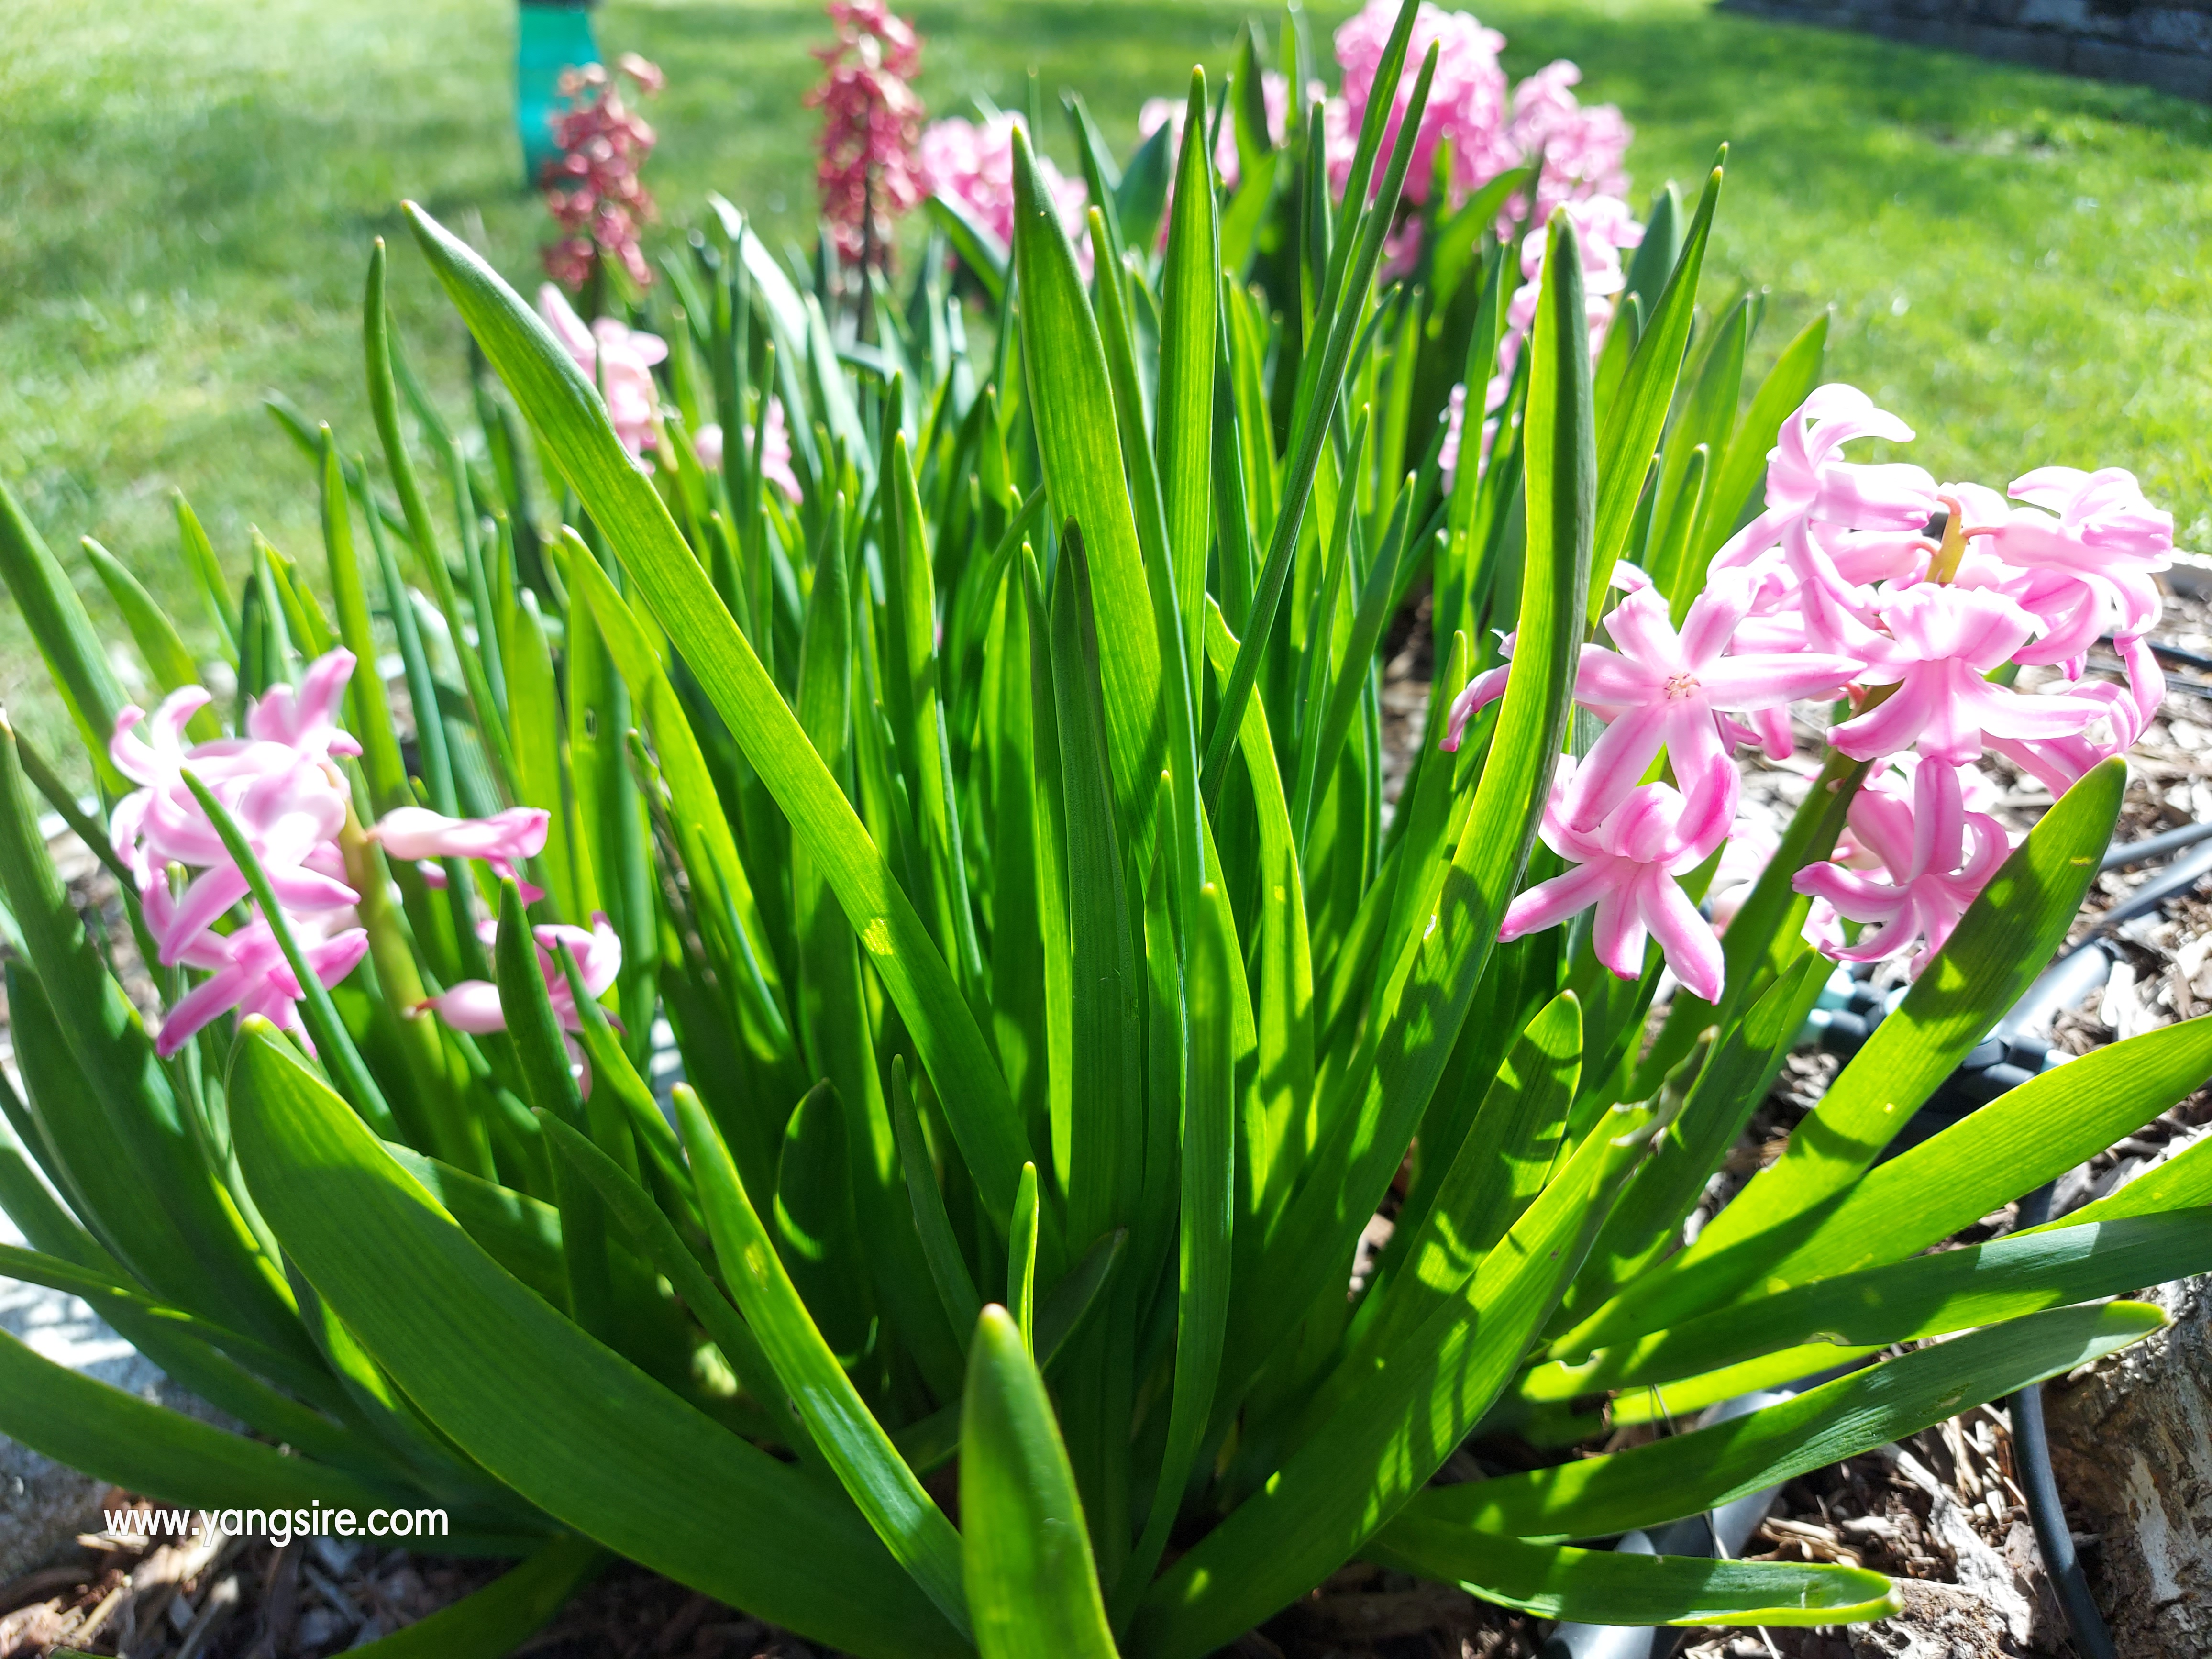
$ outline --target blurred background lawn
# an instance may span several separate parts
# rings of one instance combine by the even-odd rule
[[[533,286],[545,217],[522,183],[512,118],[513,0],[8,0],[0,104],[0,470],[65,561],[89,532],[125,559],[189,628],[199,617],[176,555],[170,492],[185,489],[228,561],[242,563],[248,524],[319,563],[312,474],[260,405],[277,388],[355,447],[374,449],[361,386],[358,301],[369,238],[393,244],[395,307],[427,379],[459,404],[464,337],[414,252],[394,204],[414,196],[450,224],[478,210],[491,254],[513,281]],[[1942,476],[2002,482],[2043,462],[2129,465],[2176,515],[2185,545],[2212,540],[2212,111],[2171,99],[1861,38],[1712,13],[1703,0],[1514,0],[1475,8],[1508,36],[1507,66],[1516,77],[1560,55],[1582,64],[1585,100],[1618,101],[1635,126],[1636,199],[1670,177],[1693,187],[1721,139],[1735,146],[1705,291],[1721,302],[1747,284],[1770,289],[1764,357],[1824,305],[1836,308],[1829,364],[1920,429],[1914,454]],[[647,106],[662,141],[647,175],[674,228],[695,219],[713,187],[757,214],[770,235],[811,239],[813,46],[827,35],[819,6],[758,0],[611,0],[596,15],[603,51],[640,50],[669,71],[669,91]],[[920,86],[934,114],[963,112],[976,92],[1018,108],[1032,65],[1047,89],[1080,88],[1112,140],[1126,147],[1142,99],[1177,87],[1193,61],[1225,70],[1241,20],[1279,11],[1209,0],[967,0],[911,7],[927,40]],[[18,617],[0,598],[0,701],[33,732],[62,735]],[[1347,8],[1313,7],[1317,41]]]

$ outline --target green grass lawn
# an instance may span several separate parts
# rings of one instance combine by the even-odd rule
[[[241,559],[249,523],[296,555],[316,547],[311,475],[259,407],[274,387],[367,448],[356,308],[368,239],[394,243],[396,305],[419,362],[441,391],[458,390],[462,335],[409,245],[394,204],[413,195],[450,223],[480,211],[488,246],[511,277],[532,282],[545,221],[520,182],[510,112],[513,5],[497,0],[11,0],[0,92],[0,469],[65,556],[86,532],[102,538],[189,621],[167,498],[184,488],[227,557]],[[1831,363],[1919,428],[1917,455],[1941,474],[2002,481],[2047,460],[2133,466],[2197,544],[2212,542],[2212,112],[2173,100],[1854,37],[1709,13],[1703,0],[1519,0],[1480,10],[1506,33],[1516,76],[1563,54],[1583,64],[1585,96],[1620,102],[1640,134],[1632,157],[1640,197],[1669,176],[1693,183],[1723,137],[1735,143],[1708,291],[1768,287],[1768,353],[1823,304],[1837,308]],[[710,186],[756,210],[773,234],[807,234],[814,118],[798,100],[817,71],[806,50],[827,33],[818,7],[738,0],[611,0],[597,15],[603,47],[641,50],[669,70],[671,89],[649,108],[663,141],[649,177],[676,225],[696,215]],[[915,8],[927,39],[921,88],[934,111],[957,111],[973,92],[1018,106],[1032,64],[1047,88],[1079,88],[1115,142],[1127,143],[1142,97],[1176,87],[1194,59],[1222,71],[1247,6],[1181,0],[994,1]],[[54,713],[13,609],[0,612],[0,695],[31,731],[52,731]]]

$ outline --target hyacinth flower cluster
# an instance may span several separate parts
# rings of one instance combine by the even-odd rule
[[[891,12],[883,0],[830,0],[829,9],[837,37],[831,45],[815,49],[826,70],[823,82],[806,94],[807,106],[822,110],[823,125],[816,172],[825,232],[843,263],[881,269],[888,264],[895,219],[919,204],[927,191],[916,155],[925,106],[909,82],[919,68],[919,38],[910,22]]]
[[[1558,925],[1594,907],[1592,942],[1599,961],[1624,979],[1641,976],[1648,935],[1680,983],[1708,1003],[1719,1000],[1724,973],[1720,940],[1681,884],[1735,833],[1741,750],[1793,763],[1792,704],[1841,701],[1826,742],[1869,770],[1848,809],[1849,836],[1838,856],[1795,872],[1794,889],[1816,901],[1807,936],[1835,959],[1864,963],[1910,953],[1917,976],[2011,850],[2005,828],[1973,805],[1992,792],[1977,762],[1996,753],[2058,796],[2100,761],[2126,751],[2158,710],[2165,683],[2143,637],[2160,614],[2154,573],[2167,567],[2172,517],[2148,504],[2130,472],[2044,466],[2015,480],[2005,494],[1972,484],[1942,484],[1917,465],[1847,461],[1843,447],[1856,438],[1910,441],[1911,429],[1850,386],[1820,386],[1784,424],[1769,460],[1764,509],[1723,546],[1676,623],[1665,595],[1632,566],[1616,574],[1628,592],[1602,620],[1607,642],[1584,646],[1574,697],[1605,729],[1581,761],[1563,760],[1542,823],[1543,842],[1572,867],[1517,896],[1500,927],[1501,940]],[[1443,747],[1456,750],[1475,710],[1503,693],[1506,667],[1477,677],[1455,701]],[[2123,665],[2120,681],[2084,679],[2088,647],[2108,635]],[[2053,665],[2064,675],[2055,685],[2022,691],[2010,683],[2018,668]],[[1847,942],[1838,920],[1863,929]]]
[[[626,448],[642,464],[659,445],[662,404],[653,369],[668,357],[666,342],[659,336],[604,315],[586,324],[556,284],[540,285],[538,312],[578,368],[598,385],[616,430]],[[798,501],[801,490],[793,467],[790,438],[780,400],[767,399],[766,430],[762,439],[762,476],[779,488],[788,501]],[[719,423],[707,422],[691,436],[694,452],[703,468],[720,470],[723,457],[723,431]],[[748,427],[744,437],[749,445],[753,435]]]
[[[259,1016],[307,1042],[298,1011],[306,991],[289,965],[270,921],[249,898],[249,882],[186,780],[196,778],[232,818],[262,869],[285,925],[311,970],[326,988],[342,982],[369,951],[369,936],[356,917],[361,883],[378,870],[362,849],[374,843],[391,859],[417,864],[434,885],[446,879],[436,860],[480,860],[499,878],[520,881],[521,867],[544,848],[550,816],[544,809],[516,806],[481,819],[453,819],[421,807],[397,807],[363,830],[354,817],[349,784],[336,761],[361,754],[361,744],[337,722],[356,661],[341,647],[309,664],[297,688],[278,684],[247,707],[242,734],[186,743],[187,729],[213,700],[197,684],[174,690],[150,716],[134,704],[118,712],[108,749],[118,772],[137,787],[116,803],[108,824],[112,849],[131,876],[159,966],[204,974],[163,1014],[155,1051],[167,1059],[221,1015]],[[562,942],[572,948],[589,993],[602,993],[619,971],[621,944],[599,917],[592,929],[552,926],[536,929],[548,990],[569,1030],[579,1028],[573,993],[554,951]],[[464,980],[424,1005],[461,1031],[504,1029],[496,988]],[[544,896],[523,883],[527,901]]]
[[[617,79],[597,64],[564,71],[559,90],[569,106],[552,118],[554,140],[561,154],[545,165],[540,181],[546,205],[563,234],[542,252],[545,269],[554,283],[581,292],[610,260],[639,289],[649,286],[653,277],[641,246],[641,228],[657,218],[657,206],[640,175],[657,142],[653,128],[624,102]],[[646,94],[659,93],[665,81],[659,67],[634,52],[619,58],[617,70]]]

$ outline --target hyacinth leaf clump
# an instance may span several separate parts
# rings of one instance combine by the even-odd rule
[[[1271,125],[1260,83],[1190,93],[1125,164],[1074,112],[1091,209],[1079,220],[1014,122],[1004,234],[945,197],[908,294],[874,274],[864,315],[779,261],[726,202],[623,317],[520,297],[463,240],[410,205],[409,228],[481,350],[477,431],[455,432],[417,392],[372,256],[364,328],[374,442],[293,421],[325,508],[319,561],[258,544],[236,591],[179,504],[234,696],[220,699],[116,559],[91,559],[167,697],[151,716],[127,702],[70,573],[0,488],[0,567],[89,750],[96,814],[17,732],[0,730],[0,908],[21,1095],[0,1090],[0,1202],[29,1241],[0,1271],[73,1291],[250,1436],[186,1421],[0,1341],[0,1431],[167,1504],[447,1508],[453,1547],[526,1558],[456,1627],[496,1652],[613,1555],[856,1656],[1098,1654],[1197,1659],[1364,1559],[1544,1617],[1635,1624],[1842,1624],[1892,1608],[1887,1581],[1857,1568],[1616,1556],[1602,1544],[1867,1449],[2136,1341],[2163,1316],[2118,1295],[2211,1265],[2212,1156],[2200,1147],[2063,1221],[1959,1252],[1923,1250],[2168,1109],[2212,1074],[2212,1024],[2184,1021],[2043,1075],[1887,1163],[1886,1145],[2059,948],[2117,819],[2125,751],[2159,692],[2146,651],[2163,523],[2122,474],[2030,472],[2005,497],[1840,453],[1896,420],[1820,378],[1819,323],[1744,385],[1755,305],[1723,309],[1698,284],[1722,173],[1635,224],[1611,197],[1530,201],[1524,173],[1457,179],[1424,146],[1445,47],[1410,4],[1363,44],[1357,109]],[[1910,988],[1797,1137],[1685,1247],[1683,1224],[1795,1042],[1835,959],[1911,957]],[[1731,865],[1742,748],[1791,757],[1814,709],[1833,739],[1781,845]],[[1386,812],[1379,689],[1392,618],[1426,595],[1428,740]],[[1438,1486],[1452,1453],[1503,1436],[1560,1449],[1655,1416],[1683,1431],[1635,1448]],[[88,832],[120,898],[81,917],[37,833],[42,797]],[[1975,804],[1984,749],[2046,782],[2053,805],[2018,845]],[[2024,685],[2112,634],[2128,677]],[[1850,1364],[1776,1406],[1696,1427],[1703,1407]]]

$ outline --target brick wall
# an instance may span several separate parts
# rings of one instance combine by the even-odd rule
[[[1922,44],[2028,64],[2061,72],[2147,85],[2179,95],[2212,103],[2212,0],[1719,0],[1724,9],[1830,27],[1857,29]]]

